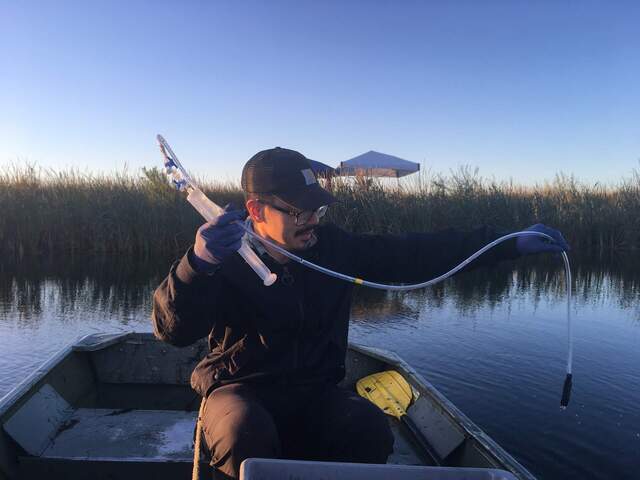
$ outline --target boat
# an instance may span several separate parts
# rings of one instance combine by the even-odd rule
[[[156,340],[151,333],[120,332],[88,335],[56,354],[0,400],[0,480],[76,478],[107,479],[151,478],[160,479],[188,478],[192,471],[194,434],[200,399],[189,387],[190,374],[194,366],[207,352],[207,344],[203,341],[179,349]],[[534,480],[534,476],[470,420],[430,383],[393,352],[350,343],[347,355],[346,377],[341,385],[354,390],[357,380],[375,373],[391,370],[399,373],[411,386],[414,400],[406,413],[420,432],[414,432],[396,419],[388,416],[395,438],[394,451],[387,463],[398,466],[430,466],[435,455],[444,467],[503,470],[519,480]],[[427,440],[431,453],[425,450],[424,442],[417,441],[416,434]]]

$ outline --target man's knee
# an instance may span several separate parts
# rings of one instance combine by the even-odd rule
[[[338,399],[337,404],[341,407],[336,411],[334,406],[333,419],[335,427],[328,433],[335,436],[334,450],[332,454],[336,460],[354,461],[366,463],[385,463],[387,458],[393,451],[394,438],[387,417],[377,406],[353,393],[347,393],[343,399]]]
[[[277,432],[272,420],[266,413],[255,409],[250,405],[242,405],[235,410],[214,421],[214,430],[206,435],[213,440],[213,447],[224,450],[229,449],[239,454],[250,453],[275,453],[279,446],[279,440]]]
[[[238,478],[240,464],[244,459],[254,457],[272,458],[280,455],[281,448],[277,430],[271,416],[259,403],[249,396],[244,396],[240,390],[228,389],[227,391],[215,392],[208,398],[203,420],[203,429],[206,443],[211,453],[211,465],[233,478]]]
[[[358,424],[357,431],[357,438],[352,439],[359,441],[363,455],[370,453],[369,461],[372,463],[384,463],[389,455],[393,452],[394,436],[391,430],[387,416],[378,407],[363,399],[360,403],[354,415],[354,423]]]

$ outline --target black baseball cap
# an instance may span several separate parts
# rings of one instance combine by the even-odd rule
[[[246,193],[265,194],[275,195],[283,201],[300,210],[314,210],[322,206],[336,202],[335,197],[320,186],[313,171],[309,160],[299,152],[281,147],[277,147],[256,153],[245,165],[243,169],[241,183],[243,189]]]

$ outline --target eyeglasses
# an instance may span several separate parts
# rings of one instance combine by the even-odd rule
[[[274,209],[290,216],[294,217],[296,226],[302,226],[309,222],[313,215],[315,214],[319,220],[325,215],[329,205],[324,205],[315,210],[296,211],[292,209],[285,209],[277,206],[271,203],[260,200],[258,200],[262,203],[268,205]]]

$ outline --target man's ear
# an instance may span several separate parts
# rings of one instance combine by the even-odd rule
[[[264,216],[264,205],[256,199],[250,199],[245,204],[247,211],[248,211],[252,221],[255,223],[260,223],[265,221]]]

